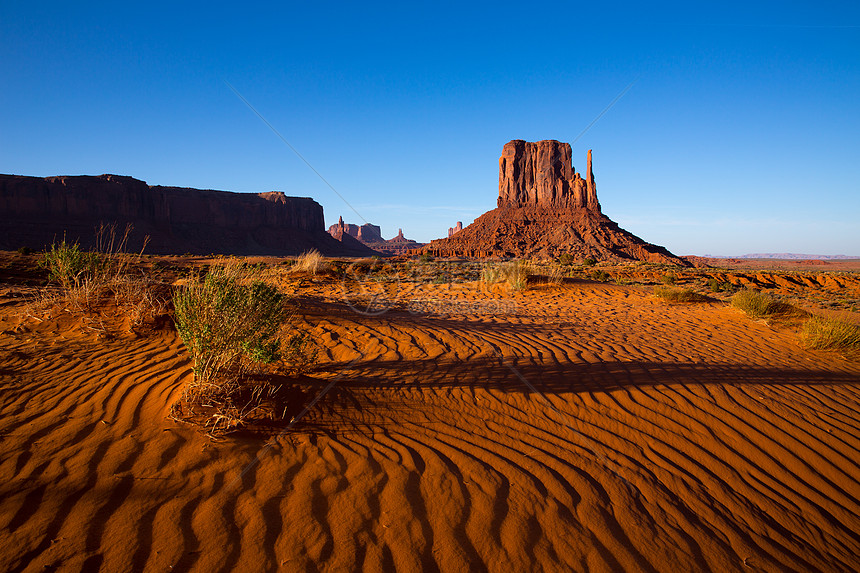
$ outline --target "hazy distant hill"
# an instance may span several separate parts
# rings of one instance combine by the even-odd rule
[[[701,255],[705,258],[724,259],[771,259],[794,260],[851,260],[860,259],[860,255],[853,256],[845,255],[831,255],[809,254],[787,253],[753,253],[755,254],[735,255],[710,255],[712,254]]]
[[[860,259],[860,256],[836,255],[804,254],[790,253],[757,253],[753,254],[746,254],[732,258],[763,259],[779,259],[802,260],[811,260],[815,259],[824,260],[851,259]]]

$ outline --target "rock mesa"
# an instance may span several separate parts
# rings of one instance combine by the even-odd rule
[[[295,255],[315,248],[327,255],[365,255],[374,253],[359,242],[346,246],[325,232],[322,206],[310,198],[286,196],[283,192],[245,193],[147,185],[144,181],[119,175],[36,177],[0,175],[0,248],[15,249],[24,246],[40,249],[61,238],[89,247],[94,240],[95,228],[102,224],[116,224],[120,231],[130,222],[134,228],[127,247],[131,251],[140,249],[145,235],[151,238],[145,252],[152,254],[178,254]]]

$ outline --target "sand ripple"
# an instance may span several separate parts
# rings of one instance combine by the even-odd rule
[[[269,449],[259,437],[237,437],[217,444],[164,418],[190,374],[189,362],[173,333],[101,343],[58,327],[15,332],[4,321],[0,357],[0,554],[6,570],[234,570],[552,570],[644,571],[691,570],[860,570],[860,367],[835,355],[801,350],[791,333],[775,331],[720,305],[668,306],[631,287],[574,285],[515,294],[501,314],[462,304],[449,314],[418,315],[399,309],[374,318],[355,314],[335,296],[309,301],[307,320],[325,346],[326,372],[319,376],[319,389],[338,374],[343,378],[290,434],[276,438]],[[489,295],[469,288],[428,288],[421,296],[473,302]]]

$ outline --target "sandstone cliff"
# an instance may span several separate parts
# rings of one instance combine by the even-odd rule
[[[553,140],[545,140],[537,142],[528,142],[521,140],[514,140],[504,145],[499,162],[499,196],[497,202],[498,207],[518,207],[532,205],[548,208],[583,208],[600,213],[591,166],[591,151],[588,152],[587,174],[585,180],[573,169],[570,145]]]
[[[278,191],[254,194],[149,185],[132,177],[113,175],[91,176],[65,176],[41,178],[0,174],[0,248],[13,249],[23,246],[40,249],[66,234],[67,240],[78,241],[85,246],[93,242],[95,226],[116,223],[121,230],[129,222],[135,227],[127,248],[135,250],[141,247],[144,235],[151,236],[146,252],[156,254],[182,253],[203,254],[215,253],[232,254],[294,255],[315,248],[328,255],[350,254],[363,255],[370,251],[361,245],[344,246],[325,232],[322,207],[311,198],[289,197]]]
[[[504,145],[499,162],[499,187],[498,208],[488,212],[457,233],[449,232],[449,238],[435,240],[416,252],[423,252],[442,257],[556,257],[565,252],[579,259],[592,258],[599,260],[638,260],[687,266],[688,262],[677,257],[664,248],[646,242],[621,228],[601,212],[592,169],[592,153],[588,150],[586,178],[573,170],[570,145],[552,140],[533,142],[514,140]]]

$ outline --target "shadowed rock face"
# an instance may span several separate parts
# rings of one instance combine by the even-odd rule
[[[638,260],[687,266],[688,262],[677,257],[664,248],[646,242],[621,228],[601,212],[592,171],[592,154],[588,150],[586,178],[573,170],[570,145],[553,140],[534,142],[514,140],[504,145],[499,162],[499,187],[498,208],[484,214],[468,226],[444,239],[435,240],[419,251],[442,257],[556,257],[564,253],[583,259],[588,257],[600,260]]]
[[[64,176],[41,178],[0,174],[0,248],[14,249],[23,246],[42,248],[65,234],[68,241],[78,241],[85,247],[93,242],[95,227],[101,224],[117,224],[121,231],[128,222],[135,226],[127,248],[135,250],[142,246],[144,236],[149,235],[148,253],[239,254],[291,255],[315,248],[326,254],[367,254],[361,246],[346,247],[325,232],[322,207],[311,198],[289,197],[280,192],[242,193],[149,185],[132,177],[112,175],[92,176]]]
[[[571,148],[569,144],[551,140],[528,142],[521,140],[514,140],[504,145],[499,162],[499,196],[497,202],[498,207],[520,207],[532,205],[548,208],[583,208],[600,213],[591,166],[591,151],[588,152],[588,166],[585,180],[573,168],[571,158]]]

